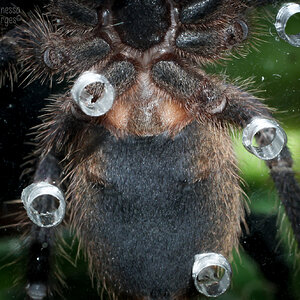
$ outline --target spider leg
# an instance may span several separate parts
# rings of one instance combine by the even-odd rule
[[[29,254],[26,273],[27,277],[27,283],[26,287],[27,293],[30,299],[44,299],[50,292],[51,278],[51,274],[53,274],[53,270],[51,268],[53,257],[53,250],[56,238],[57,231],[56,227],[43,227],[33,224],[30,231],[29,246]],[[58,184],[60,179],[60,168],[57,160],[50,152],[46,157],[42,159],[37,168],[34,178],[34,183],[46,182]],[[37,202],[31,204],[35,207],[35,211],[44,212],[50,211],[56,207],[55,199],[46,193],[38,198],[36,198]]]
[[[285,147],[279,156],[275,159],[266,163],[270,169],[271,176],[275,184],[277,190],[279,194],[281,200],[285,208],[285,210],[290,221],[298,242],[298,246],[300,243],[300,189],[299,185],[296,180],[294,172],[292,169],[292,165],[293,163],[289,149]]]
[[[19,63],[22,67],[22,74],[26,73],[25,81],[29,84],[38,79],[42,82],[49,78],[51,79],[53,75],[59,75],[58,81],[63,81],[66,74],[73,76],[91,68],[100,61],[104,64],[106,60],[111,52],[111,46],[101,37],[95,36],[90,32],[84,32],[84,39],[82,31],[74,33],[70,36],[69,31],[62,33],[51,23],[47,16],[38,12],[28,12],[28,21],[24,20],[21,26],[6,33],[0,40],[0,85],[6,77],[10,77],[11,82],[16,81],[17,77],[17,73],[15,66]]]
[[[28,261],[27,268],[27,282],[26,289],[28,296],[32,299],[44,299],[48,294],[50,289],[49,284],[51,258],[53,247],[52,247],[55,239],[53,229],[41,228],[33,224],[30,235],[30,244]]]
[[[84,28],[84,30],[88,30],[96,27],[100,20],[99,20],[96,8],[100,5],[103,5],[105,1],[88,1],[87,3],[83,4],[76,1],[70,0],[66,1],[58,0],[52,0],[50,3],[50,8],[51,12],[59,18],[68,28],[76,29]]]
[[[295,174],[292,168],[293,162],[290,151],[287,146],[284,146],[280,154],[273,159],[266,161],[266,165],[269,167],[271,176],[274,182],[280,198],[285,208],[286,213],[291,223],[298,245],[300,245],[300,188],[295,178]],[[234,123],[244,128],[254,117],[261,117],[271,119],[272,117],[269,109],[265,106],[255,97],[245,92],[235,89],[235,91],[231,90],[231,94],[227,96],[228,104],[220,116],[220,120],[225,120]],[[263,132],[257,140],[258,146],[263,146],[269,144],[270,138],[268,132]]]
[[[296,295],[293,295],[293,291],[290,287],[290,280],[287,280],[290,276],[292,273],[292,267],[287,264],[282,245],[278,245],[277,241],[274,237],[277,231],[276,225],[277,219],[276,215],[254,214],[252,213],[246,216],[247,229],[243,227],[243,234],[241,238],[241,244],[248,255],[259,264],[260,269],[264,275],[266,279],[273,283],[275,290],[275,299],[295,300]],[[286,280],[281,280],[285,278]]]
[[[244,128],[256,117],[272,120],[271,110],[256,97],[238,87],[221,82],[219,79],[209,76],[203,72],[196,72],[182,65],[169,61],[161,61],[153,65],[152,72],[153,81],[183,105],[193,118],[201,122],[205,120],[222,124],[226,124],[230,123],[236,126]],[[279,195],[284,206],[299,245],[300,245],[300,188],[296,180],[292,168],[293,160],[288,149],[285,145],[280,154],[276,157],[265,162],[271,171],[271,175],[273,179]],[[262,130],[257,141],[258,145],[262,147],[268,144],[273,140],[268,131]]]
[[[8,31],[4,36],[3,35],[0,39],[0,88],[3,84],[4,85],[6,77],[8,77],[12,86],[13,82],[17,80],[17,73],[16,66],[18,58],[18,55],[17,46],[15,41],[18,31],[15,29]]]
[[[16,61],[16,54],[15,47],[12,42],[11,38],[7,35],[1,39],[0,42],[0,69],[8,68],[9,64],[17,62]]]
[[[295,178],[295,174],[292,168],[293,162],[290,151],[287,146],[284,146],[280,154],[273,159],[266,161],[266,165],[269,167],[271,176],[274,182],[280,198],[285,208],[286,213],[288,217],[295,235],[298,245],[300,245],[300,188]],[[229,87],[225,94],[227,104],[224,110],[220,113],[215,114],[220,121],[227,121],[239,126],[245,128],[254,117],[260,117],[270,119],[272,119],[271,111],[254,96],[237,88]],[[259,146],[269,145],[270,139],[268,132],[262,132],[257,140]]]

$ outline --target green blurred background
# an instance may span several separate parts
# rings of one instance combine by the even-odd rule
[[[263,37],[264,43],[258,47],[259,51],[252,50],[246,58],[233,59],[224,66],[209,67],[208,71],[212,73],[225,72],[232,79],[239,77],[245,79],[255,75],[255,82],[254,87],[261,89],[260,97],[266,98],[268,105],[277,109],[275,116],[281,123],[288,136],[288,145],[292,152],[295,164],[294,168],[300,181],[299,173],[300,169],[300,48],[296,48],[278,38],[273,23],[278,7],[273,6],[268,9],[270,18],[264,22],[267,27],[267,36]],[[249,205],[252,212],[262,216],[276,216],[280,205],[272,182],[268,175],[268,171],[264,163],[247,152],[243,147],[240,136],[234,139],[235,148],[237,153],[242,178],[246,183],[244,189],[250,200]],[[240,255],[234,254],[233,272],[234,270],[232,289],[218,299],[227,300],[241,299],[246,300],[275,300],[275,293],[276,287],[263,276],[258,265],[240,248]],[[10,237],[0,238],[0,255],[2,259],[0,263],[0,300],[24,299],[24,295],[19,285],[12,287],[15,279],[25,269],[22,263],[9,265],[14,260],[21,256],[23,250],[18,238]],[[61,262],[63,271],[67,279],[68,290],[64,288],[63,293],[66,299],[80,299],[97,297],[96,291],[92,289],[87,273],[87,267],[82,257],[78,260],[76,268],[66,261]],[[286,230],[278,231],[278,242],[283,249],[282,258],[291,268],[291,278],[282,278],[283,281],[289,281],[290,288],[293,292],[296,299],[300,299],[300,285],[299,256],[295,255],[294,248],[290,247],[289,236]],[[288,30],[292,33],[300,32],[300,19],[299,14],[290,22]],[[264,9],[259,14],[264,15]],[[55,298],[60,299],[59,295]]]

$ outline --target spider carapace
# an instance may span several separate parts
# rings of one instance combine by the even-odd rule
[[[201,293],[208,296],[217,296],[226,290],[231,271],[226,258],[230,260],[233,248],[237,247],[244,215],[244,206],[229,130],[233,126],[251,129],[258,122],[268,122],[266,128],[273,128],[282,145],[275,155],[266,154],[267,163],[299,242],[299,210],[294,204],[299,197],[299,190],[291,169],[292,161],[285,143],[285,135],[273,120],[269,109],[243,87],[226,82],[224,78],[206,74],[203,65],[226,58],[233,51],[242,51],[249,40],[257,35],[253,18],[253,9],[264,1],[213,0],[197,1],[162,0],[76,1],[53,0],[48,8],[48,16],[32,14],[24,24],[4,36],[1,41],[2,48],[6,50],[7,61],[17,58],[34,79],[52,77],[69,82],[70,87],[64,94],[54,97],[38,130],[36,155],[38,163],[32,185],[23,192],[23,202],[34,225],[31,230],[31,253],[28,268],[27,294],[33,299],[43,299],[49,291],[51,248],[62,225],[54,226],[60,223],[66,208],[66,221],[75,232],[88,258],[91,273],[113,295],[121,299],[187,299]],[[274,130],[263,131],[260,126],[259,149],[274,141]],[[218,279],[218,267],[225,270],[225,279]],[[202,266],[197,274],[195,265],[201,260]],[[65,199],[60,189],[64,190]]]

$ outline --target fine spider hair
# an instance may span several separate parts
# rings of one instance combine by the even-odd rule
[[[180,0],[52,0],[45,8],[46,12],[36,11],[24,14],[22,24],[4,34],[0,40],[0,85],[8,76],[11,82],[18,80],[18,72],[22,72],[26,85],[40,79],[42,84],[65,81],[67,87],[65,93],[53,96],[42,117],[42,124],[36,128],[35,172],[32,182],[47,182],[64,190],[66,202],[66,217],[61,225],[49,228],[33,224],[28,231],[30,252],[27,268],[27,291],[29,299],[42,299],[51,295],[53,287],[52,253],[63,226],[69,226],[76,236],[89,262],[90,273],[112,298],[127,299],[189,299],[198,295],[191,274],[195,254],[214,252],[231,259],[233,249],[237,248],[244,216],[244,204],[236,160],[229,132],[233,127],[244,128],[255,118],[273,119],[271,110],[249,91],[246,85],[230,83],[225,77],[207,74],[203,68],[210,63],[223,62],[232,55],[246,55],[248,47],[256,47],[263,30],[259,27],[254,8],[271,3],[263,0]],[[300,242],[300,190],[292,169],[293,162],[288,148],[284,146],[280,154],[266,162],[298,243]],[[115,97],[112,106],[102,115],[88,115],[75,100],[75,86],[84,74],[101,75],[109,84]],[[107,89],[106,83],[93,83],[86,87],[85,92],[93,96],[90,105],[94,107]],[[57,209],[57,202],[47,194],[37,209],[43,213]],[[258,146],[268,145],[272,139],[272,132],[262,131],[257,139]],[[24,215],[22,222],[29,221]]]

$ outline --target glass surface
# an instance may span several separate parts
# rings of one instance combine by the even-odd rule
[[[43,105],[42,99],[49,89],[33,83],[30,87],[21,87],[12,94],[8,85],[0,91],[1,99],[1,111],[0,116],[2,137],[0,147],[2,161],[1,174],[2,188],[0,216],[0,279],[0,300],[24,299],[24,292],[22,288],[22,279],[15,285],[15,280],[21,277],[24,270],[24,258],[26,252],[19,240],[21,233],[20,228],[1,227],[13,222],[15,210],[9,205],[3,205],[4,201],[13,200],[20,196],[22,188],[26,185],[26,177],[19,180],[22,169],[23,158],[31,151],[32,145],[24,144],[25,135],[30,127],[39,123],[37,116],[39,110]],[[233,59],[223,66],[218,65],[207,68],[209,73],[217,73],[226,72],[230,79],[255,77],[253,87],[260,90],[259,96],[266,99],[266,104],[277,109],[275,116],[286,132],[288,137],[288,145],[293,155],[294,163],[294,169],[300,182],[300,48],[296,48],[279,39],[273,25],[279,6],[269,6],[269,20],[260,21],[267,26],[266,36],[262,36],[263,43],[257,47],[259,51],[252,49],[246,58]],[[269,229],[262,220],[268,220],[271,228],[276,222],[279,203],[278,198],[264,162],[253,156],[244,149],[241,142],[241,134],[235,134],[234,145],[238,158],[241,176],[245,183],[244,189],[249,198],[249,206],[251,211],[259,217],[258,226],[268,239],[275,240],[273,235],[265,231]],[[233,258],[233,280],[231,289],[217,299],[224,300],[276,300],[276,285],[265,278],[258,265],[241,247],[238,255],[235,251]],[[60,267],[64,274],[68,288],[62,288],[65,299],[97,299],[97,291],[93,289],[87,274],[87,266],[82,255],[76,261],[77,268],[63,258],[59,259]],[[288,267],[290,277],[278,278],[276,280],[285,282],[290,291],[295,295],[295,299],[300,298],[300,287],[299,256],[295,256],[295,247],[291,246],[292,235],[287,230],[288,225],[279,218],[277,223],[281,224],[282,230],[276,230],[278,235],[278,246],[272,258],[277,258]],[[299,22],[290,22],[288,32],[299,32]],[[66,248],[74,262],[77,252],[75,245],[72,249]],[[67,243],[72,244],[72,237],[66,232]],[[256,252],[262,251],[258,245],[253,247]],[[51,93],[55,93],[57,89],[54,83]],[[40,90],[38,97],[33,91]],[[270,258],[266,257],[266,264]],[[22,103],[19,99],[22,94]],[[286,295],[285,300],[290,299]],[[262,9],[261,14],[265,14]]]

